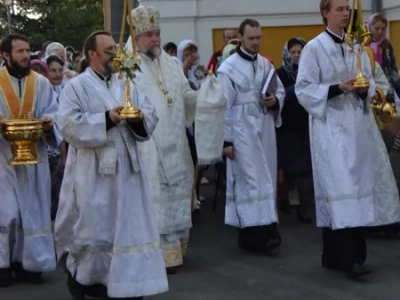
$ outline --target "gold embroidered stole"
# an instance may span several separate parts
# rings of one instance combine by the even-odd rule
[[[36,99],[36,95],[37,77],[35,72],[31,71],[29,75],[25,77],[25,81],[23,89],[22,99],[19,98],[16,92],[10,76],[6,68],[4,67],[0,69],[0,91],[2,95],[10,115],[10,119],[15,119],[28,118],[28,114],[33,111]],[[32,146],[32,153],[37,153],[37,149],[35,143]],[[14,154],[14,148],[13,151]]]

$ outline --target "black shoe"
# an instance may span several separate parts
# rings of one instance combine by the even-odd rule
[[[41,285],[45,282],[44,281],[42,277],[42,273],[40,272],[35,272],[27,271],[22,268],[22,266],[18,266],[15,270],[15,275],[16,281],[20,282],[27,283],[35,285]]]
[[[166,271],[168,275],[173,275],[177,273],[177,267],[168,267],[167,266]]]
[[[336,271],[340,269],[338,264],[333,262],[332,262],[322,259],[322,266],[323,268]]]
[[[14,281],[11,275],[11,269],[9,268],[2,268],[4,269],[0,269],[0,288],[6,288],[12,286],[14,283]]]
[[[352,271],[346,273],[347,277],[352,278],[350,279],[355,279],[368,275],[372,273],[372,270],[365,267],[364,265],[354,264],[352,270]]]
[[[304,224],[311,224],[313,223],[313,219],[310,213],[307,211],[299,207],[297,207],[297,217],[300,222]]]
[[[279,211],[287,215],[290,215],[291,213],[291,206],[288,198],[283,199],[279,200],[278,205],[278,207]]]
[[[69,292],[74,300],[84,300],[86,299],[84,289],[77,281],[73,279],[71,274],[68,274],[67,283],[67,287],[69,291]]]

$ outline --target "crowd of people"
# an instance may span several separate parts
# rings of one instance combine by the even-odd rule
[[[177,45],[170,42],[161,47],[160,14],[156,7],[140,5],[131,12],[134,28],[134,41],[130,38],[125,45],[126,51],[138,51],[141,72],[129,81],[129,97],[140,113],[139,117],[125,118],[122,114],[127,83],[115,72],[112,56],[118,46],[108,31],[96,31],[88,36],[80,53],[57,42],[46,42],[40,51],[32,53],[28,37],[12,34],[2,38],[0,50],[4,65],[0,70],[0,123],[7,119],[19,119],[29,114],[43,121],[43,138],[35,144],[37,152],[42,159],[38,164],[12,166],[8,162],[15,152],[4,138],[0,136],[0,189],[3,193],[0,209],[0,287],[9,287],[16,281],[43,284],[42,273],[55,270],[58,261],[66,273],[68,289],[75,300],[82,300],[89,296],[104,299],[138,299],[168,291],[168,276],[176,273],[183,264],[188,246],[193,212],[200,209],[202,197],[192,193],[201,182],[204,165],[198,171],[194,119],[203,112],[195,108],[210,69],[214,73],[226,101],[224,131],[221,164],[225,174],[226,195],[225,224],[238,228],[238,246],[249,252],[267,253],[279,247],[282,242],[278,224],[278,209],[285,213],[295,201],[298,221],[305,224],[312,224],[315,209],[317,226],[323,229],[322,267],[339,271],[352,279],[367,275],[372,271],[366,266],[367,252],[365,232],[371,230],[396,230],[400,221],[400,199],[394,171],[398,168],[390,159],[390,155],[400,153],[399,140],[387,142],[384,132],[397,121],[384,111],[369,107],[371,103],[396,103],[400,95],[400,78],[391,44],[385,34],[388,24],[384,15],[377,13],[369,18],[367,25],[372,37],[361,56],[362,71],[370,85],[356,85],[357,57],[346,42],[346,34],[358,27],[349,23],[351,11],[347,0],[320,0],[320,12],[327,29],[311,41],[294,36],[283,46],[282,65],[275,68],[271,59],[258,54],[262,42],[261,25],[256,19],[245,19],[237,28],[224,30],[225,46],[211,56],[207,69],[201,62],[196,42],[186,39]]]

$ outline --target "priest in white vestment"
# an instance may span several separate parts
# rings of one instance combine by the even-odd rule
[[[5,60],[5,67],[0,69],[0,112],[1,120],[15,118],[25,118],[31,114],[33,118],[45,120],[44,127],[44,136],[36,144],[37,152],[42,161],[37,164],[13,166],[7,163],[13,156],[11,145],[0,135],[0,188],[1,192],[0,219],[0,287],[10,286],[14,280],[38,284],[42,283],[41,273],[52,271],[56,268],[56,262],[50,216],[50,175],[46,144],[57,147],[60,142],[60,135],[52,124],[52,117],[58,110],[55,94],[50,83],[46,78],[30,69],[30,46],[28,41],[25,37],[17,35],[9,35],[3,39],[0,47],[1,53]]]
[[[258,53],[261,40],[261,27],[257,20],[245,19],[240,26],[241,45],[236,52],[224,61],[220,66],[217,73],[227,100],[227,110],[225,122],[225,138],[224,153],[227,158],[227,181],[225,223],[240,228],[238,242],[240,247],[246,250],[261,252],[268,252],[278,247],[282,241],[277,228],[278,217],[276,207],[277,185],[277,150],[275,128],[281,126],[281,119],[280,115],[285,95],[284,88],[272,64]]]
[[[150,197],[146,178],[144,174],[145,168],[137,151],[137,145],[149,138],[155,127],[158,119],[154,107],[144,95],[138,91],[134,83],[131,88],[131,103],[142,111],[143,119],[137,122],[122,119],[119,113],[124,103],[125,85],[112,71],[110,58],[104,51],[114,51],[116,44],[109,33],[101,31],[90,34],[85,43],[85,53],[89,66],[86,71],[67,83],[60,97],[60,109],[57,119],[65,139],[70,145],[64,174],[55,226],[55,236],[58,258],[67,253],[66,267],[68,275],[68,288],[75,299],[81,299],[86,295],[101,297],[108,299],[140,299],[144,296],[157,294],[167,291],[168,285],[156,221],[155,209]]]
[[[137,74],[137,85],[140,91],[147,95],[156,109],[159,119],[158,124],[151,138],[147,141],[138,145],[138,153],[142,160],[150,186],[151,196],[156,207],[157,223],[161,238],[161,244],[168,273],[172,274],[176,272],[177,267],[182,265],[184,256],[188,245],[189,231],[192,225],[191,218],[191,198],[194,176],[194,169],[185,129],[193,124],[194,120],[197,97],[198,93],[191,89],[182,69],[161,47],[159,11],[153,7],[139,6],[131,12],[135,29],[136,43],[141,59],[141,68],[142,72]],[[127,43],[129,51],[131,45],[130,39]]]
[[[366,253],[366,244],[361,227],[369,226],[378,220],[379,212],[377,211],[379,199],[386,196],[378,185],[380,181],[377,175],[376,169],[387,169],[389,162],[386,158],[376,159],[377,152],[382,152],[382,139],[377,136],[378,130],[370,108],[370,103],[375,94],[375,84],[367,54],[362,52],[361,60],[362,70],[370,83],[370,88],[358,88],[353,85],[357,72],[356,56],[344,41],[344,30],[349,20],[348,0],[323,0],[320,5],[321,13],[327,29],[306,45],[302,52],[295,90],[299,101],[310,115],[310,136],[317,217],[317,226],[323,228],[323,245],[322,266],[331,269],[340,270],[350,277],[355,278],[369,274],[371,270],[365,267]],[[390,187],[390,173],[379,174],[387,179]]]

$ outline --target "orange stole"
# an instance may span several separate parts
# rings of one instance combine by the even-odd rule
[[[35,72],[31,71],[29,75],[25,77],[25,83],[23,89],[23,93],[21,101],[19,101],[19,98],[15,90],[9,74],[6,68],[4,67],[0,69],[0,91],[7,106],[10,115],[10,119],[19,119],[28,117],[28,113],[32,112],[35,104],[36,96],[37,76]],[[37,154],[36,144],[32,144],[32,153]],[[15,150],[16,149],[12,149],[14,154]]]
[[[5,67],[0,69],[0,89],[4,99],[9,111],[10,118],[14,119],[27,118],[28,113],[32,111],[35,103],[36,95],[37,76],[32,70],[29,75],[25,77],[25,83],[23,89],[23,93],[21,101],[19,101],[19,98],[15,90],[9,74]]]

